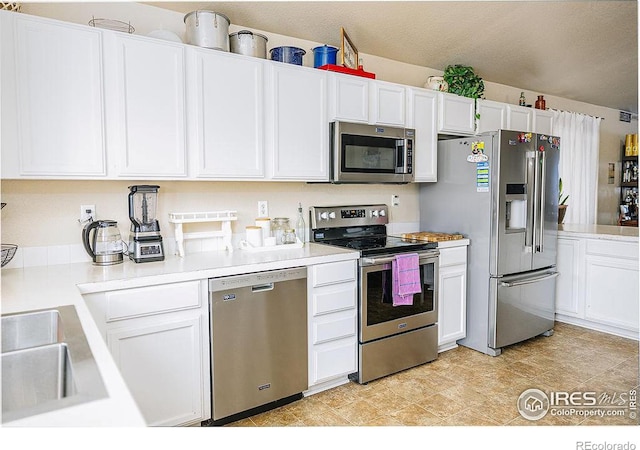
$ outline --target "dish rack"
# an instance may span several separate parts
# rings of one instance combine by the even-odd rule
[[[227,210],[222,211],[199,212],[187,213],[169,213],[169,223],[173,224],[175,228],[175,232],[176,248],[178,256],[184,257],[184,240],[190,239],[215,238],[222,239],[222,244],[225,250],[232,252],[233,248],[231,242],[232,232],[230,223],[237,220],[237,211]],[[208,222],[217,222],[221,224],[221,229],[217,231],[205,232],[184,233],[183,224],[202,223]]]
[[[1,244],[1,266],[3,267],[10,262],[15,255],[17,250],[18,246],[14,244]]]

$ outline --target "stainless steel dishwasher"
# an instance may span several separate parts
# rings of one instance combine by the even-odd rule
[[[304,267],[209,279],[209,302],[211,318],[212,390],[212,420],[210,424],[221,425],[302,398],[302,392],[308,388],[307,311],[307,271]]]

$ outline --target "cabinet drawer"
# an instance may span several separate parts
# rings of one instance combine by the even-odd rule
[[[439,266],[441,267],[462,264],[466,264],[467,258],[467,246],[462,246],[460,247],[441,249],[439,259]]]
[[[356,337],[334,342],[318,347],[313,350],[313,367],[311,385],[345,374],[351,373],[357,370],[357,346]]]
[[[338,314],[315,320],[312,326],[313,329],[312,340],[313,345],[318,344],[355,335],[356,331],[356,318],[355,309],[342,314]]]
[[[638,244],[630,242],[620,242],[608,240],[587,240],[586,252],[587,254],[608,256],[619,258],[638,259]]]
[[[350,260],[339,262],[326,264],[316,265],[312,267],[313,281],[313,287],[355,280],[356,278],[356,261]]]
[[[317,316],[338,311],[350,309],[355,309],[357,296],[357,283],[351,282],[325,288],[321,290],[315,290],[312,295],[312,312],[313,316]]]
[[[106,318],[107,322],[133,317],[199,307],[201,303],[199,287],[199,281],[187,282],[161,285],[106,292],[105,296],[107,305]]]

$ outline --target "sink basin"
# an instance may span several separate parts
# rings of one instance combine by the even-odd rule
[[[61,342],[62,340],[60,322],[61,322],[60,313],[56,310],[46,310],[29,313],[23,313],[14,315],[2,316],[1,323],[2,353],[33,347]]]
[[[9,352],[2,355],[2,407],[3,413],[19,409],[32,407],[53,400],[57,400],[74,395],[77,391],[74,383],[70,357],[67,344],[59,343]]]
[[[53,411],[106,397],[107,393],[98,369],[83,331],[74,306],[63,306],[54,309],[33,311],[2,316],[1,321],[2,352],[1,356],[2,376],[2,423],[46,412]]]

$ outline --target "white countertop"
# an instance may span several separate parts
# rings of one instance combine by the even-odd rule
[[[145,426],[144,420],[118,370],[81,294],[192,280],[340,261],[357,259],[360,253],[350,250],[310,243],[301,248],[260,252],[241,250],[190,254],[184,257],[169,256],[163,261],[138,264],[127,260],[122,264],[100,267],[87,263],[35,267],[20,269],[3,269],[1,273],[1,313],[9,313],[50,308],[70,304],[75,306],[84,331],[108,392],[108,398],[2,424],[9,426]]]
[[[638,243],[639,228],[635,227],[626,227],[607,225],[601,225],[593,224],[589,225],[579,224],[563,224],[558,226],[558,236],[563,237],[578,237],[596,239],[601,239],[632,242]]]

